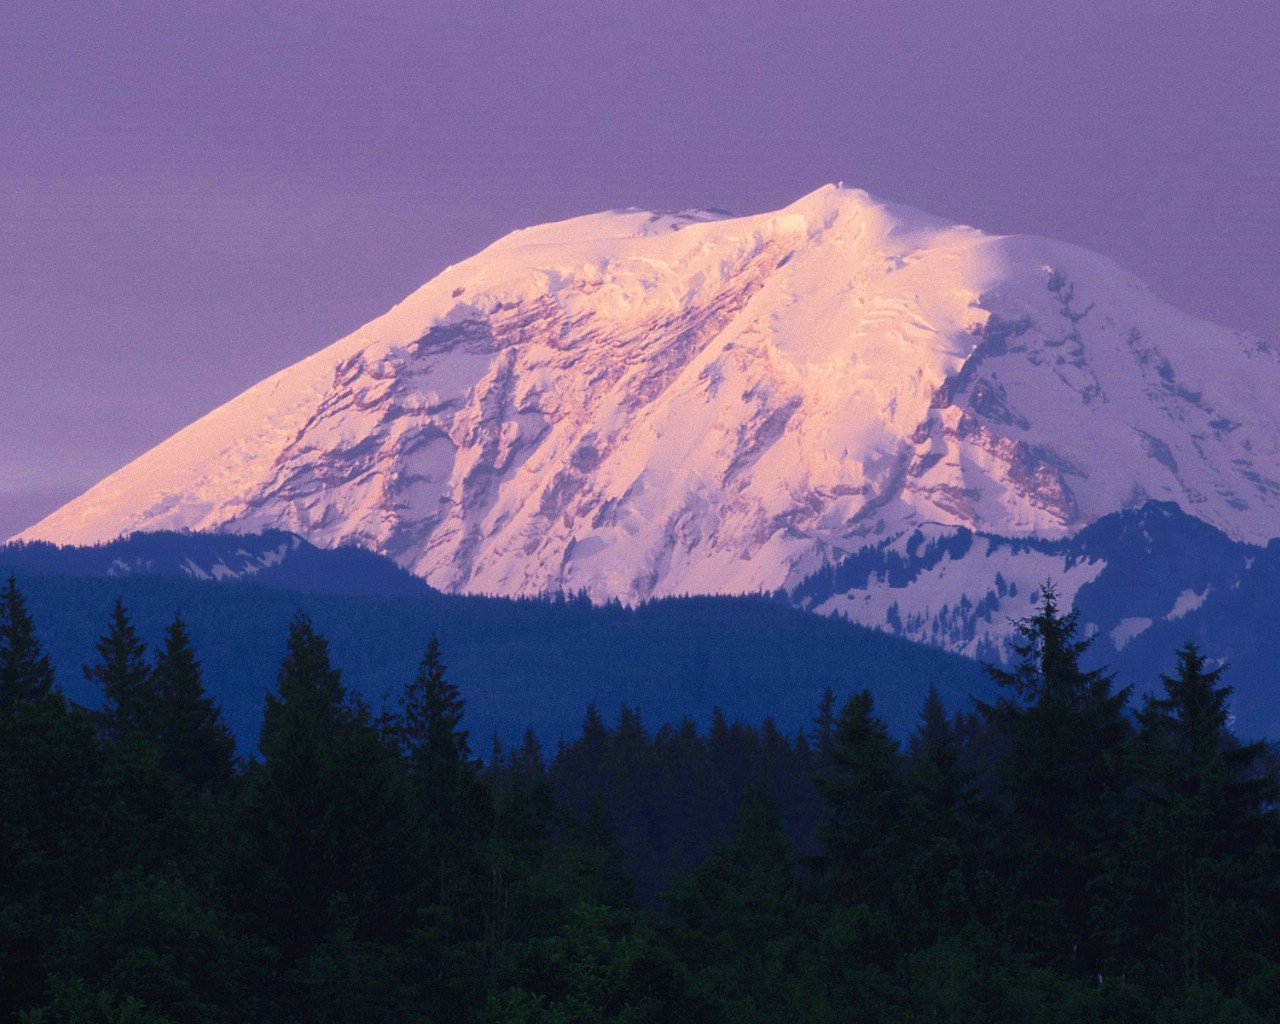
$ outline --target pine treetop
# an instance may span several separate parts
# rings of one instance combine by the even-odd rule
[[[0,714],[9,715],[19,703],[37,701],[51,695],[54,685],[54,673],[49,658],[42,648],[35,631],[34,623],[26,607],[25,599],[18,589],[15,577],[11,574],[0,598]]]

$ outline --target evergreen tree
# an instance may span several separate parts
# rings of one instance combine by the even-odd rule
[[[891,890],[891,881],[897,861],[900,817],[903,798],[897,742],[890,737],[884,723],[875,716],[871,692],[864,690],[851,696],[840,711],[831,739],[828,771],[816,779],[826,807],[823,835],[826,861],[839,899],[847,905],[880,903]]]
[[[553,764],[557,793],[575,814],[583,816],[594,798],[603,795],[604,767],[612,739],[609,729],[596,704],[592,701],[585,711],[581,734],[573,743],[561,745]]]
[[[521,747],[517,750],[513,750],[508,757],[508,766],[520,780],[529,785],[545,781],[546,769],[545,758],[542,745],[532,726],[527,726],[523,735]]]
[[[936,687],[931,686],[921,713],[919,725],[909,740],[909,760],[913,785],[925,805],[935,811],[953,811],[960,801],[962,788],[966,780],[958,768],[959,752],[956,736]]]
[[[103,835],[108,798],[92,726],[86,714],[69,708],[56,691],[38,702],[20,701],[11,718],[0,718],[0,1020],[16,1019],[17,1011],[33,1008],[48,998],[49,978],[62,934],[74,924],[79,908],[92,896],[105,867]]]
[[[583,821],[571,821],[568,831],[568,837],[572,843],[573,899],[616,908],[633,906],[636,888],[626,870],[626,858],[610,825],[608,812],[602,797],[598,796],[592,800]]]
[[[84,669],[86,679],[100,686],[104,697],[103,721],[106,734],[115,741],[127,736],[155,737],[158,733],[152,675],[145,659],[146,646],[139,637],[121,600],[118,596],[111,613],[107,632],[97,641],[96,648],[100,661]]]
[[[762,783],[757,779],[744,790],[728,842],[717,841],[706,859],[672,886],[667,901],[673,923],[672,933],[676,950],[692,975],[692,990],[706,1002],[718,1004],[725,1020],[747,1023],[796,1019],[796,991],[804,948],[794,852],[777,810]]]
[[[622,852],[636,880],[638,892],[645,898],[655,894],[660,885],[659,874],[666,851],[662,849],[661,819],[663,811],[654,746],[645,727],[639,709],[624,706],[620,708],[617,726],[614,730],[604,766],[604,791],[607,809],[627,808],[626,816],[610,819]]]
[[[453,918],[460,899],[474,895],[465,892],[476,880],[484,833],[491,810],[489,794],[482,785],[468,743],[468,732],[461,727],[465,706],[458,687],[447,678],[438,639],[432,635],[414,680],[407,686],[401,702],[401,712],[394,729],[407,761],[416,819],[414,828],[417,844],[418,873],[425,888],[423,897],[427,903],[444,909]]]
[[[1124,712],[1130,689],[1113,690],[1113,677],[1102,669],[1085,669],[1079,664],[1093,640],[1078,638],[1078,611],[1060,612],[1055,588],[1046,582],[1037,614],[1016,623],[1016,666],[1012,672],[989,666],[988,671],[1013,697],[1003,697],[994,705],[980,705],[991,721],[1007,736],[1009,751],[1005,780],[1011,803],[1014,830],[1011,869],[1019,880],[1021,905],[1017,913],[1024,946],[1059,968],[1095,978],[1104,966],[1094,926],[1094,898],[1108,857],[1115,856],[1122,827],[1126,784],[1124,752],[1130,729]]]
[[[92,894],[100,868],[105,797],[98,754],[87,714],[69,708],[61,693],[53,688],[53,673],[37,639],[33,622],[12,576],[0,598],[0,1020],[15,1019],[19,1010],[32,1008],[48,997],[48,978],[60,933],[71,924],[78,907]]]
[[[39,701],[48,697],[53,690],[54,674],[48,657],[43,651],[36,635],[33,621],[27,611],[25,601],[17,587],[15,577],[11,575],[0,598],[0,716],[10,716],[18,703]]]
[[[146,660],[146,650],[123,604],[117,596],[105,632],[95,645],[100,660],[84,669],[85,677],[100,686],[105,702],[97,717],[112,801],[108,816],[109,834],[103,841],[103,856],[120,868],[144,868],[158,870],[166,863],[184,855],[191,817],[174,787],[174,779],[162,768],[160,736],[163,728],[153,674]]]
[[[1176,675],[1160,675],[1166,696],[1162,698],[1149,698],[1139,716],[1148,753],[1162,753],[1156,779],[1164,793],[1214,802],[1218,810],[1235,818],[1256,815],[1274,794],[1272,781],[1258,773],[1267,747],[1262,741],[1240,745],[1228,728],[1231,687],[1220,683],[1226,664],[1208,670],[1206,658],[1190,640],[1176,652]]]
[[[1219,683],[1226,666],[1209,669],[1199,649],[1189,641],[1178,651],[1175,675],[1161,675],[1165,696],[1148,700],[1139,717],[1142,726],[1135,758],[1143,800],[1133,822],[1129,863],[1144,865],[1139,878],[1130,877],[1130,891],[1138,919],[1132,956],[1157,957],[1164,967],[1153,980],[1185,991],[1211,980],[1230,990],[1256,970],[1263,955],[1276,953],[1277,859],[1276,779],[1265,768],[1265,743],[1239,744],[1228,730],[1230,687]]]
[[[183,620],[179,614],[166,631],[163,645],[157,653],[151,679],[151,689],[156,702],[155,717],[160,730],[156,739],[161,747],[161,766],[196,787],[225,786],[233,778],[235,742],[217,707],[204,689],[201,670]]]
[[[363,942],[394,928],[412,908],[402,903],[402,873],[410,859],[399,831],[407,817],[392,753],[384,748],[362,705],[348,703],[338,670],[330,664],[327,641],[314,630],[308,617],[299,612],[291,622],[285,655],[277,677],[276,693],[268,694],[259,745],[266,762],[250,771],[247,802],[250,862],[244,865],[247,908],[265,916],[287,961],[304,968],[304,957],[341,934]]]
[[[811,746],[820,760],[825,762],[833,740],[837,716],[837,704],[835,695],[832,689],[828,687],[823,692],[818,712],[813,721],[813,727],[810,739]]]
[[[428,950],[423,957],[435,964],[441,979],[429,987],[447,997],[433,1000],[434,1019],[457,1019],[521,959],[525,945],[536,937],[550,935],[563,923],[568,906],[579,896],[578,881],[609,863],[606,854],[580,850],[581,843],[567,844],[563,835],[565,811],[558,806],[541,765],[532,766],[536,750],[527,743],[517,763],[487,775],[494,785],[475,786],[478,799],[467,800],[471,813],[456,830],[449,885],[444,892],[447,927],[439,936],[449,954],[443,957]],[[593,891],[589,883],[581,891]]]
[[[406,689],[401,702],[401,713],[396,729],[402,747],[410,759],[413,772],[420,777],[425,789],[456,786],[460,777],[472,768],[467,731],[461,728],[465,704],[456,685],[447,679],[438,639],[432,636],[413,682]]]
[[[345,718],[344,704],[346,695],[341,682],[341,672],[330,664],[327,640],[315,631],[308,616],[299,611],[290,623],[285,655],[277,675],[276,693],[267,695],[260,745],[263,754],[269,759],[278,746],[287,740],[293,727],[309,727],[315,735],[331,731]]]
[[[103,824],[92,846],[101,879],[94,898],[81,904],[72,926],[61,930],[51,980],[55,998],[41,1010],[55,1020],[116,1019],[235,1021],[258,999],[241,988],[246,977],[258,977],[265,950],[241,940],[211,887],[221,843],[226,842],[225,801],[197,788],[217,781],[224,787],[232,781],[232,741],[201,689],[198,667],[180,618],[170,629],[156,665],[143,684],[137,669],[143,665],[141,645],[122,613],[100,645],[96,677],[113,696],[100,733],[103,774],[98,794]]]
[[[903,885],[909,851],[904,840],[906,794],[897,743],[875,713],[871,694],[865,690],[851,695],[839,712],[831,736],[826,770],[814,780],[826,806],[820,835],[825,853],[814,862],[822,871],[825,888],[834,899],[823,900],[810,914],[815,935],[809,956],[796,958],[804,976],[799,988],[805,1002],[793,1020],[898,1020],[888,979],[896,969],[906,941],[912,938],[912,922],[903,920],[898,895]]]
[[[912,944],[918,946],[939,940],[962,929],[978,913],[981,903],[988,897],[981,865],[991,817],[976,788],[973,772],[960,767],[961,745],[956,726],[949,718],[935,688],[931,688],[921,712],[920,724],[911,737],[905,784],[907,798],[904,826],[906,852],[902,863],[902,884],[897,899],[900,919],[907,928],[914,930]]]

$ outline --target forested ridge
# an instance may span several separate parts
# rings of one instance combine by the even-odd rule
[[[1081,667],[1088,645],[1050,587],[1020,630],[1013,667],[991,670],[1000,696],[951,715],[932,692],[907,743],[894,740],[866,690],[824,699],[800,734],[715,716],[704,731],[691,721],[650,728],[639,708],[586,709],[578,737],[545,751],[532,730],[514,747],[468,734],[464,686],[446,667],[449,636],[423,638],[421,662],[397,701],[376,712],[347,690],[324,637],[302,611],[289,624],[253,759],[237,761],[235,742],[203,685],[200,658],[180,615],[150,651],[119,600],[83,673],[103,699],[92,711],[66,700],[15,580],[0,591],[0,1021],[50,1022],[431,1022],[1276,1021],[1280,981],[1280,793],[1274,750],[1230,733],[1228,670],[1188,643],[1140,681]],[[1131,689],[1160,677],[1157,696],[1135,702]]]
[[[495,729],[506,744],[517,744],[530,723],[547,744],[576,735],[588,702],[595,701],[611,718],[619,706],[640,704],[652,722],[677,721],[686,713],[705,726],[718,705],[730,719],[759,723],[770,714],[791,735],[807,722],[825,689],[868,688],[895,735],[905,738],[932,683],[952,711],[966,705],[970,694],[991,697],[995,690],[976,662],[837,619],[808,614],[761,595],[665,598],[630,607],[561,594],[526,600],[439,593],[380,594],[327,590],[315,574],[285,586],[260,580],[222,582],[147,571],[119,576],[83,575],[77,562],[86,550],[62,549],[57,571],[16,563],[13,546],[0,550],[0,582],[15,574],[66,697],[93,708],[101,703],[101,688],[83,678],[81,666],[94,660],[97,639],[116,599],[121,597],[140,636],[154,645],[179,610],[200,653],[205,687],[218,700],[243,754],[254,750],[262,724],[264,698],[274,679],[290,620],[301,606],[326,639],[347,691],[378,708],[395,701],[420,660],[427,637],[436,633],[446,645],[450,669],[466,689],[468,727],[486,749]],[[395,568],[367,553],[312,550],[311,565],[330,581],[341,575],[343,588],[357,587],[377,575],[343,569],[347,555]],[[129,542],[149,552],[154,537]],[[39,545],[25,545],[23,554],[41,554]],[[186,542],[228,539],[183,537]]]

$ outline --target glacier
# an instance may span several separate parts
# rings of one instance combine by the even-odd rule
[[[611,211],[517,231],[442,273],[368,325],[254,386],[108,477],[16,538],[86,545],[142,530],[291,531],[320,546],[358,545],[385,555],[442,590],[520,596],[560,590],[631,602],[675,594],[770,592],[793,587],[825,566],[917,530],[967,529],[1012,538],[1066,538],[1112,512],[1168,501],[1237,540],[1260,545],[1274,534],[1280,503],[1280,359],[1262,340],[1181,314],[1104,256],[1049,238],[991,235],[839,186],[826,186],[778,211],[737,218],[718,211]],[[834,598],[824,609],[884,622],[891,595]],[[930,590],[959,585],[934,576]]]

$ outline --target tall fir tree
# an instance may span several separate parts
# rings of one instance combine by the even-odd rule
[[[576,814],[583,815],[593,799],[602,794],[604,767],[612,740],[611,733],[597,705],[593,702],[586,707],[580,736],[569,745],[562,742],[554,762],[557,789],[561,797]]]
[[[343,754],[350,720],[339,672],[330,664],[327,641],[315,631],[309,618],[299,611],[290,624],[286,652],[277,675],[276,691],[267,695],[259,748],[266,761],[250,771],[248,795],[255,844],[256,876],[251,879],[251,899],[276,927],[275,938],[288,960],[295,960],[333,929],[328,914],[332,901],[350,886],[352,802]]]
[[[406,687],[393,728],[406,767],[411,809],[408,862],[413,879],[412,896],[422,921],[412,937],[415,951],[427,968],[422,976],[433,1019],[459,1019],[467,1005],[477,1000],[483,976],[503,957],[526,907],[528,866],[521,857],[520,824],[531,824],[518,811],[526,811],[523,787],[513,787],[497,805],[471,753],[467,732],[462,726],[466,705],[457,686],[449,680],[438,637],[430,638],[414,679]]]
[[[1123,828],[1126,746],[1131,731],[1125,714],[1130,688],[1113,690],[1114,677],[1103,669],[1085,669],[1080,662],[1092,644],[1092,638],[1079,638],[1078,611],[1061,612],[1054,586],[1046,581],[1037,613],[1016,623],[1016,666],[1011,672],[989,665],[991,677],[1013,695],[980,708],[1007,737],[1009,752],[1005,777],[1012,813],[1011,873],[1018,879],[1020,906],[1017,912],[1024,948],[1057,968],[1095,978],[1104,966],[1095,920],[1095,900],[1108,857],[1115,854]]]
[[[84,668],[85,678],[100,687],[104,697],[103,720],[105,734],[114,741],[129,736],[153,737],[157,734],[156,709],[151,672],[146,660],[146,646],[140,638],[121,600],[118,596],[110,615],[107,632],[101,636],[96,645],[99,661]]]
[[[923,804],[937,812],[953,812],[961,800],[961,791],[967,780],[958,768],[959,752],[956,733],[949,719],[936,687],[931,685],[921,712],[919,724],[909,739],[910,777],[914,788]]]
[[[880,903],[891,890],[900,837],[900,818],[904,802],[897,742],[891,738],[884,723],[875,714],[871,692],[864,690],[849,697],[836,720],[830,743],[829,768],[815,780],[825,803],[825,819],[822,832],[826,861],[839,899],[847,905]]]
[[[0,716],[11,716],[18,704],[36,702],[46,699],[53,691],[54,673],[48,657],[43,651],[35,631],[34,623],[27,610],[25,599],[18,589],[15,577],[11,575],[0,598]]]
[[[449,680],[437,637],[431,636],[414,680],[405,689],[396,730],[402,751],[406,755],[416,817],[415,826],[424,899],[435,906],[457,900],[464,877],[472,880],[484,819],[490,813],[489,794],[480,784],[476,763],[472,761],[467,732],[461,727],[465,704],[456,685]]]
[[[102,792],[97,750],[87,716],[71,709],[54,686],[53,672],[41,646],[23,597],[11,575],[0,599],[0,1020],[16,1019],[19,1011],[33,1007],[48,995],[48,974],[59,936],[70,925],[77,910],[91,895],[100,858]]]
[[[267,695],[260,741],[263,754],[269,759],[276,745],[287,738],[289,727],[295,724],[320,729],[329,729],[342,719],[346,694],[341,682],[341,672],[330,664],[328,641],[315,630],[308,615],[299,611],[290,622],[285,654],[277,674],[275,693]]]
[[[397,731],[399,740],[410,761],[413,773],[422,776],[427,789],[456,784],[460,775],[471,769],[471,754],[467,731],[461,728],[465,706],[458,689],[447,677],[438,639],[432,635],[414,681],[404,691]]]
[[[1137,781],[1142,798],[1133,819],[1127,860],[1130,902],[1137,912],[1129,954],[1165,965],[1155,982],[1181,992],[1209,981],[1230,991],[1244,981],[1263,958],[1278,952],[1273,928],[1280,882],[1276,778],[1267,769],[1265,743],[1240,744],[1228,730],[1231,687],[1220,683],[1226,665],[1211,668],[1195,643],[1188,642],[1176,652],[1175,674],[1160,676],[1165,696],[1148,699],[1139,716],[1141,727],[1135,754]]]
[[[339,672],[330,665],[327,641],[315,632],[308,617],[299,612],[290,623],[286,653],[277,675],[276,692],[267,694],[259,748],[266,762],[253,773],[253,791],[268,847],[267,868],[281,871],[280,883],[294,890],[300,935],[288,936],[285,941],[300,941],[323,930],[323,913],[328,893],[337,889],[340,855],[332,848],[336,837],[321,832],[338,812],[334,790],[342,784],[339,752],[347,715]]]
[[[804,945],[795,854],[775,804],[758,778],[744,788],[728,842],[716,841],[708,855],[698,866],[677,880],[666,895],[675,947],[691,975],[691,988],[704,1002],[719,1004],[730,1021],[759,1022],[799,1019],[796,987],[803,984],[800,960]]]
[[[238,906],[280,951],[282,982],[277,1013],[284,1018],[323,1021],[349,1019],[353,1006],[363,1001],[382,1009],[373,990],[381,988],[394,995],[405,982],[393,941],[403,937],[417,908],[406,896],[414,861],[405,834],[408,811],[398,756],[382,740],[363,705],[346,697],[339,670],[331,664],[327,642],[300,611],[292,621],[274,692],[268,694],[258,748],[266,760],[249,768],[242,808],[244,841],[231,862],[230,886]]]
[[[160,746],[162,767],[193,786],[222,788],[229,784],[234,774],[235,741],[219,710],[204,689],[201,668],[182,617],[178,614],[167,629],[151,674],[151,690],[156,703],[155,716],[159,730],[157,740]]]
[[[192,821],[170,775],[162,769],[160,737],[162,725],[153,676],[146,657],[146,648],[120,598],[116,597],[106,630],[96,644],[99,661],[84,668],[85,677],[99,686],[104,698],[102,711],[97,715],[99,738],[103,747],[103,762],[113,800],[108,816],[109,834],[103,839],[103,857],[119,866],[159,870],[162,865],[183,859]]]
[[[818,711],[813,720],[809,740],[819,772],[823,771],[829,767],[830,755],[837,719],[837,701],[833,690],[829,687],[824,690]]]
[[[956,726],[949,717],[935,687],[931,687],[921,713],[920,723],[911,736],[905,778],[906,800],[904,830],[907,848],[902,867],[903,884],[898,895],[899,915],[905,927],[914,929],[913,944],[920,945],[939,940],[958,931],[973,918],[984,895],[980,867],[983,843],[991,830],[984,827],[991,818],[977,788],[974,773],[961,767],[961,743]]]

